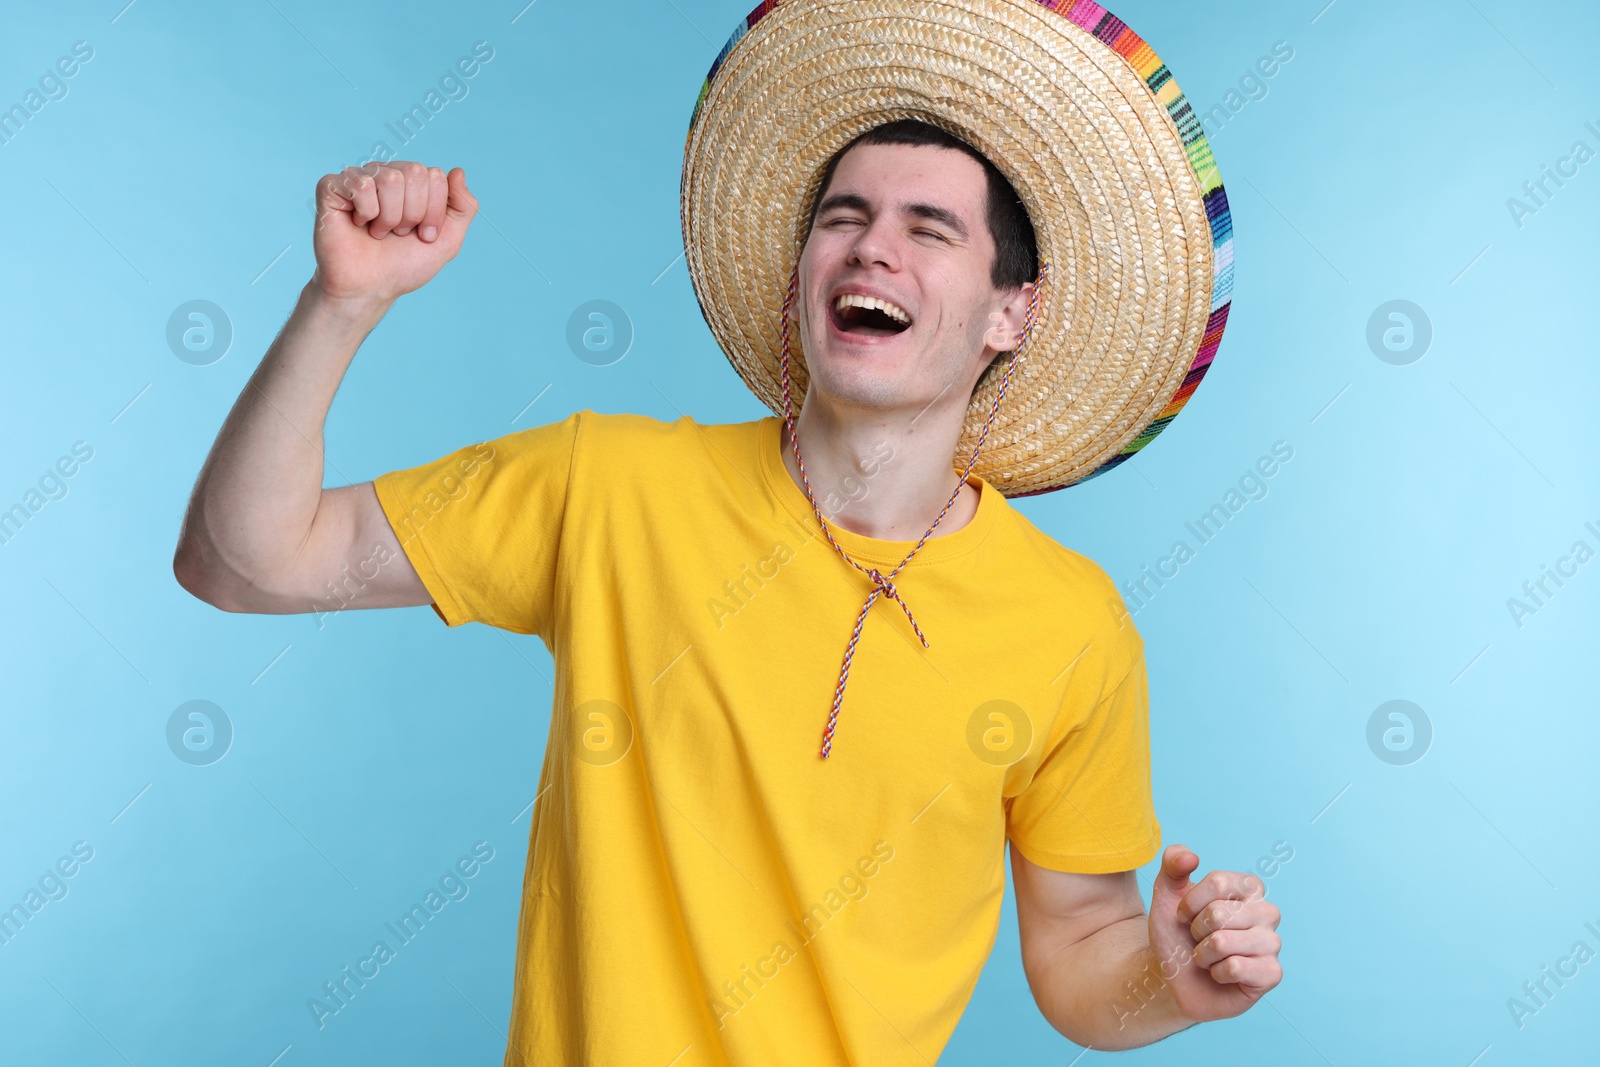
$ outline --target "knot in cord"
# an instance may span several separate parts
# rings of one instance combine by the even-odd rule
[[[892,571],[890,576],[883,575],[877,568],[861,568],[873,580],[875,587],[869,597],[863,613],[871,606],[872,601],[881,595],[900,604],[906,615],[914,631],[922,642],[924,647],[930,647],[909,607],[899,594],[891,576],[899,570]]]

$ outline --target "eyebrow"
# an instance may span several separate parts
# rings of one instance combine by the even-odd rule
[[[904,213],[939,223],[947,227],[963,240],[969,239],[969,234],[965,225],[956,214],[945,208],[925,202],[912,202],[901,205]],[[816,213],[819,218],[834,209],[843,208],[870,211],[870,205],[864,197],[854,193],[838,193],[829,196],[820,204]]]

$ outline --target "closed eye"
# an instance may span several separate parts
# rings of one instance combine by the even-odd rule
[[[948,241],[942,234],[924,229],[917,229],[910,232],[916,234],[920,234],[930,236],[942,241]],[[831,227],[846,223],[855,223],[860,220],[845,218],[838,218],[823,224],[827,227]]]

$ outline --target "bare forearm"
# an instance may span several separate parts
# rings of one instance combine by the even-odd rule
[[[314,280],[305,286],[294,310],[228,414],[198,476],[180,534],[177,565],[189,578],[227,585],[245,584],[290,562],[310,530],[319,505],[324,474],[323,429],[333,397],[358,347],[390,305],[377,300],[343,301],[328,298]]]
[[[1177,960],[1163,966],[1150,948],[1146,916],[1141,914],[1112,924],[1031,968],[1029,977],[1036,1001],[1049,1023],[1076,1044],[1104,1051],[1128,1049],[1152,1043],[1194,1024],[1179,1010],[1165,978],[1174,975]]]

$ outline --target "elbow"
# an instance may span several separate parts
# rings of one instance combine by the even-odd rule
[[[175,552],[172,565],[174,578],[181,587],[197,599],[224,612],[240,614],[283,614],[304,610],[317,611],[314,601],[305,609],[289,606],[297,601],[281,569],[250,575],[228,561],[206,551],[205,547],[186,540],[181,542]]]
[[[261,613],[262,590],[255,588],[255,579],[250,577],[252,561],[235,552],[231,538],[216,536],[207,521],[207,511],[193,500],[178,529],[172,564],[173,576],[179,586],[200,601],[220,610],[232,613]]]
[[[172,565],[173,575],[179,586],[200,601],[224,611],[239,612],[247,610],[227,595],[225,582],[219,581],[200,553],[185,540],[179,544],[174,554]]]
[[[194,597],[206,603],[218,606],[207,582],[204,570],[191,548],[185,543],[180,543],[175,551],[172,563],[173,575],[178,585]]]

